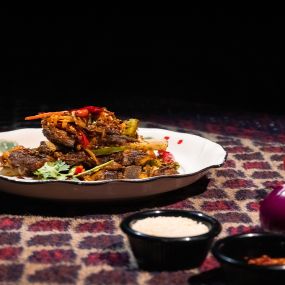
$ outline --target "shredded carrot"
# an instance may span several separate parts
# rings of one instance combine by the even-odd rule
[[[31,116],[25,117],[25,120],[31,120],[42,119],[48,117],[50,117],[52,115],[61,115],[65,113],[67,111],[59,111],[57,112],[51,112],[39,113],[41,114]]]

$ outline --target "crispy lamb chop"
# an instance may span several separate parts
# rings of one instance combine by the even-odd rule
[[[109,111],[105,108],[91,106],[87,106],[80,109],[67,111],[45,113],[34,116],[28,117],[25,120],[42,119],[41,123],[45,137],[56,145],[64,147],[80,149],[91,148],[95,148],[99,146],[116,146],[123,145],[130,142],[137,142],[138,140],[137,130],[138,120],[134,119],[123,121],[115,117],[114,113]]]
[[[34,171],[35,171],[41,167],[47,162],[51,162],[59,160],[63,161],[67,164],[71,166],[78,165],[82,165],[85,167],[92,167],[96,164],[94,162],[86,152],[82,151],[78,151],[74,152],[67,148],[58,150],[55,145],[50,142],[42,142],[38,148],[29,149],[22,146],[17,146],[13,148],[9,151],[5,152],[0,158],[1,165],[6,168],[13,169],[15,175],[20,176],[32,176]]]

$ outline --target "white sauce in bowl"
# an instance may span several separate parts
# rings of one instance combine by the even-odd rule
[[[183,237],[195,236],[203,234],[209,232],[209,228],[205,224],[192,219],[191,218],[181,217],[157,216],[159,217],[150,217],[143,219],[138,220],[132,224],[132,228],[137,231],[148,235],[160,237],[168,237],[172,238]]]

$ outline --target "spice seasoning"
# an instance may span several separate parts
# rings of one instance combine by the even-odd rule
[[[156,217],[151,217],[139,220],[136,221],[132,226],[133,229],[137,231],[148,235],[162,237],[173,237],[171,238],[182,237],[197,236],[209,232],[209,228],[205,224],[201,223],[189,218],[183,217],[177,217],[160,216]]]
[[[268,266],[279,265],[285,265],[285,258],[273,258],[267,255],[262,255],[261,257],[253,258],[248,259],[248,264],[265,266],[270,265]]]

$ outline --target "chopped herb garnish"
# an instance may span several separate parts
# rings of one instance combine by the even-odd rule
[[[70,166],[64,162],[60,160],[53,162],[47,162],[40,168],[35,171],[34,174],[36,176],[40,179],[45,180],[51,179],[60,180],[68,180],[66,179],[78,180],[77,177],[96,172],[113,162],[113,160],[107,162],[96,166],[91,169],[75,174],[76,172],[76,167],[74,167],[70,168]]]
[[[72,168],[70,171],[70,166],[64,162],[60,160],[53,162],[46,162],[41,168],[37,169],[34,173],[34,175],[38,176],[39,179],[43,179],[44,180],[48,179],[65,180],[69,178],[74,175],[73,174],[74,170]]]

